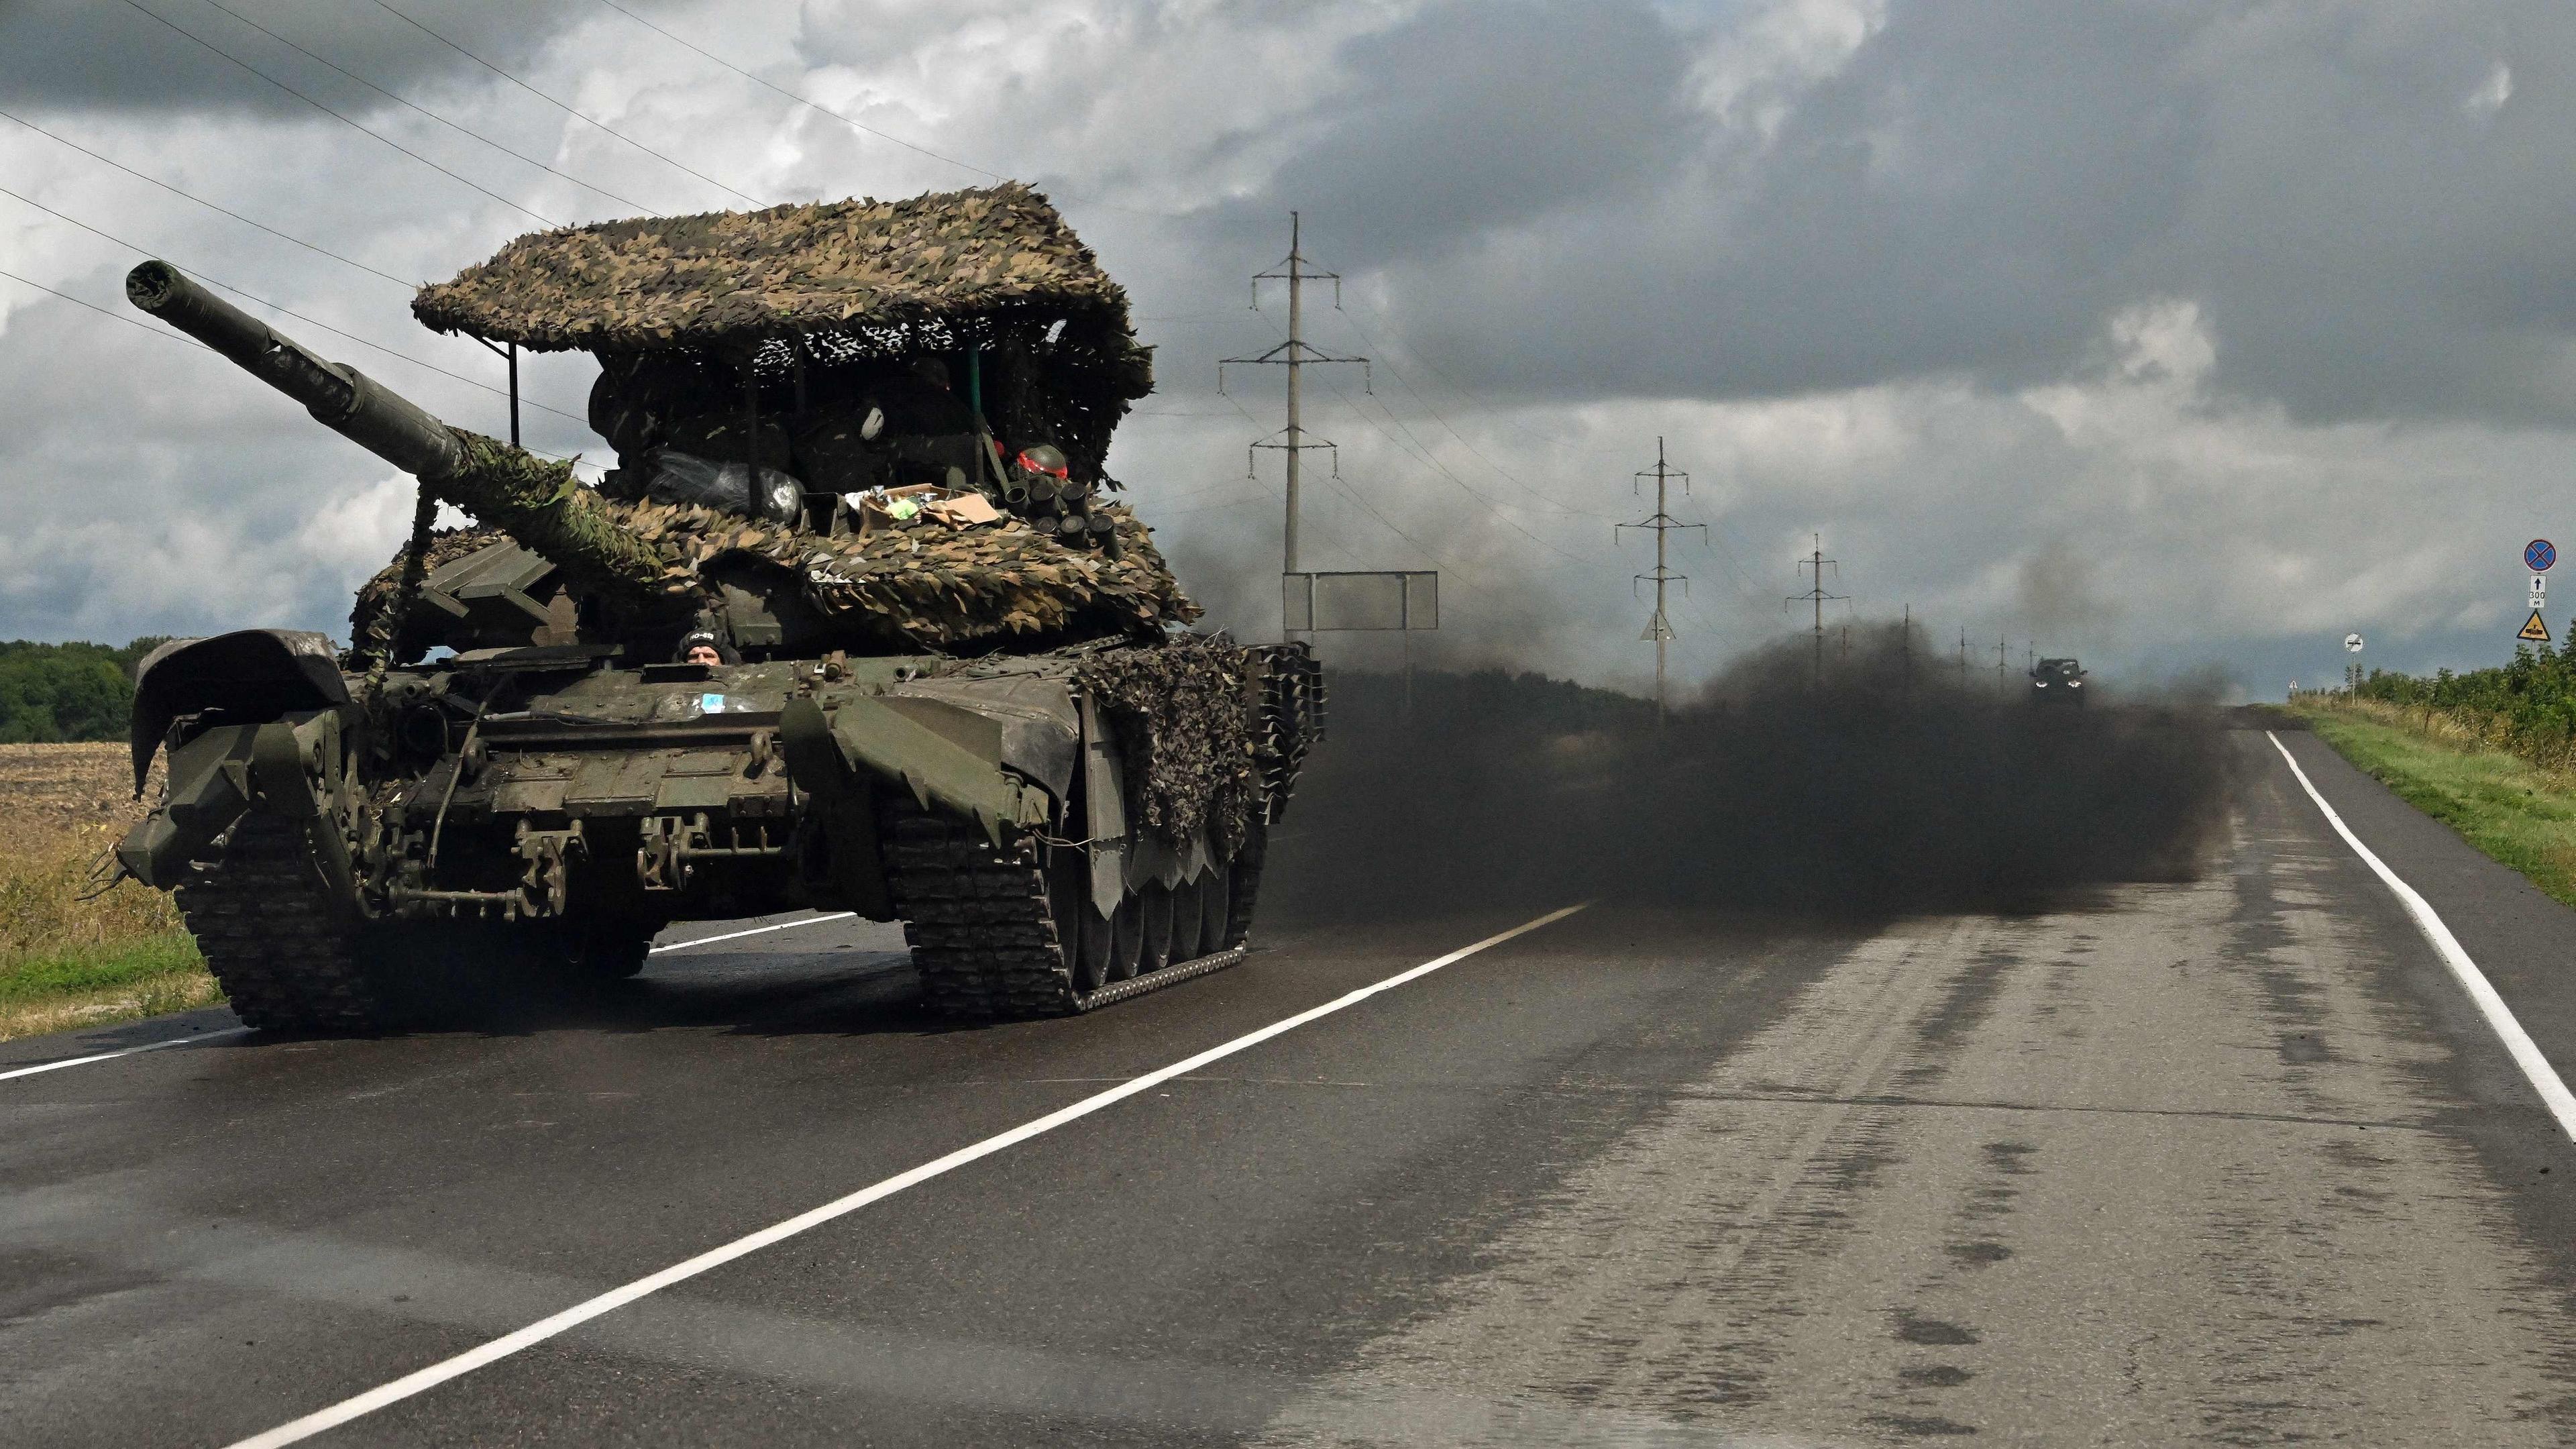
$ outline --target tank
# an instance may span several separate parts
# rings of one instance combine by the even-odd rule
[[[358,594],[348,648],[314,633],[256,628],[162,645],[139,666],[131,738],[138,796],[155,757],[167,757],[163,796],[116,850],[123,873],[169,891],[243,1020],[262,1029],[363,1033],[397,1024],[409,980],[465,955],[518,972],[613,980],[641,970],[652,938],[671,922],[810,908],[902,922],[932,1010],[983,1019],[1077,1013],[1238,963],[1252,927],[1267,838],[1325,721],[1320,670],[1303,645],[1244,646],[1210,632],[1102,468],[1114,423],[1150,388],[1150,355],[1127,329],[1125,298],[1035,191],[1011,185],[943,195],[608,223],[533,235],[414,301],[423,322],[511,347],[588,349],[603,363],[590,414],[619,461],[596,486],[571,465],[444,423],[351,367],[323,359],[155,261],[128,275],[129,300],[281,390],[324,425],[419,479],[421,503],[404,551]],[[435,530],[439,504],[472,522]]]

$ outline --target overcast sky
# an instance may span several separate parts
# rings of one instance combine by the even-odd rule
[[[398,546],[411,486],[254,383],[124,307],[118,281],[142,249],[300,315],[272,321],[466,426],[506,430],[497,360],[410,322],[407,294],[551,223],[1027,180],[1047,191],[1130,291],[1159,376],[1111,458],[1199,596],[1246,633],[1276,628],[1277,455],[1246,472],[1246,443],[1281,424],[1277,378],[1215,364],[1277,343],[1283,299],[1245,306],[1302,211],[1308,255],[1346,280],[1309,310],[1316,345],[1375,361],[1324,374],[1308,425],[1342,446],[1306,504],[1309,567],[1441,569],[1445,628],[1416,657],[1502,661],[1637,688],[1652,666],[1630,577],[1652,563],[1630,477],[1665,447],[1693,484],[1672,512],[1708,529],[1674,536],[1676,665],[1692,678],[1793,622],[1794,560],[1821,533],[1836,620],[1913,612],[1946,647],[2076,654],[2140,680],[2215,663],[2260,697],[2335,674],[2348,629],[2392,667],[2495,662],[2522,616],[2522,541],[2576,530],[2562,503],[2576,451],[2576,7],[2555,3],[1781,0],[1777,3],[903,3],[615,0],[0,0],[0,272],[0,381],[0,637],[120,639],[271,623],[344,631],[348,590]],[[578,354],[529,364],[532,446],[604,455],[579,418],[592,369]],[[1390,640],[1331,643],[1352,661],[1392,660]]]

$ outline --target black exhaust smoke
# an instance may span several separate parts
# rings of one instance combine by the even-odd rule
[[[2226,823],[2224,721],[2210,700],[2184,696],[2037,707],[2025,677],[1956,666],[1890,624],[1830,644],[1820,672],[1805,637],[1750,654],[1657,730],[1650,702],[1504,671],[1416,675],[1409,712],[1399,676],[1338,673],[1331,679],[1333,736],[1313,761],[1273,845],[1267,907],[1286,919],[1383,918],[1516,903],[1551,904],[1586,898],[1850,915],[2041,908],[2090,886],[2194,877]]]

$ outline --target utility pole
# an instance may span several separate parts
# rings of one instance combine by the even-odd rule
[[[1911,626],[1910,601],[1904,607],[1901,639],[1902,661],[1902,692],[1910,695],[1913,673],[1911,657]]]
[[[1998,690],[1999,696],[2006,692],[2007,666],[2007,638],[1999,633],[1998,642]]]
[[[1827,601],[1843,600],[1848,597],[1826,593],[1821,582],[1824,568],[1834,566],[1838,580],[1838,561],[1824,558],[1821,553],[1820,535],[1816,535],[1814,549],[1809,558],[1798,560],[1798,566],[1811,572],[1811,589],[1804,594],[1789,596],[1784,602],[1784,607],[1802,601],[1810,602],[1813,610],[1812,636],[1813,644],[1812,687],[1821,690],[1824,632],[1822,622],[1822,604]]]
[[[1968,669],[1968,644],[1964,628],[1959,632],[1957,660],[1960,682],[1960,687],[1964,692]]]
[[[1658,728],[1662,728],[1667,714],[1666,645],[1676,637],[1666,614],[1666,588],[1669,582],[1683,582],[1687,596],[1687,576],[1673,573],[1667,567],[1667,534],[1676,529],[1698,528],[1705,534],[1705,524],[1682,524],[1668,515],[1667,506],[1669,485],[1677,480],[1689,492],[1689,474],[1668,467],[1663,436],[1657,438],[1657,461],[1652,471],[1640,470],[1632,476],[1632,491],[1641,491],[1643,480],[1652,477],[1657,487],[1654,514],[1640,523],[1614,525],[1614,546],[1625,529],[1651,530],[1655,535],[1656,558],[1653,573],[1632,576],[1632,596],[1637,583],[1652,581],[1655,586],[1655,610],[1640,639],[1654,642],[1656,654],[1655,692]]]
[[[1271,448],[1285,453],[1285,515],[1283,533],[1283,592],[1289,576],[1299,574],[1301,452],[1311,449],[1335,449],[1329,440],[1308,441],[1301,414],[1301,367],[1312,364],[1358,363],[1364,367],[1364,387],[1374,387],[1369,377],[1369,358],[1328,355],[1305,344],[1302,334],[1302,286],[1307,280],[1333,282],[1336,308],[1340,306],[1340,275],[1315,269],[1301,254],[1301,214],[1291,211],[1291,249],[1278,270],[1257,274],[1252,280],[1253,309],[1258,310],[1260,280],[1284,280],[1287,284],[1289,314],[1286,341],[1257,356],[1222,359],[1219,364],[1219,393],[1225,393],[1225,365],[1277,365],[1286,368],[1286,428],[1250,445],[1252,449]]]

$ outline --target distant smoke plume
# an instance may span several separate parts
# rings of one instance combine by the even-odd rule
[[[1295,917],[1395,915],[1517,901],[1560,902],[1589,897],[1853,914],[2026,907],[2099,883],[2190,879],[2224,822],[2225,753],[2219,715],[2203,701],[2181,698],[2048,710],[2033,705],[2022,672],[1962,671],[1892,625],[1855,631],[1849,652],[1829,646],[1819,678],[1807,639],[1784,641],[1744,658],[1657,731],[1650,703],[1523,674],[1417,675],[1408,716],[1397,676],[1342,673],[1333,679],[1332,729],[1273,843],[1270,908]]]
[[[2071,654],[2098,645],[2103,634],[2117,621],[2118,607],[2096,592],[2093,563],[2061,540],[2022,560],[2017,591],[2018,614],[2029,633],[2035,636],[2042,654]]]

